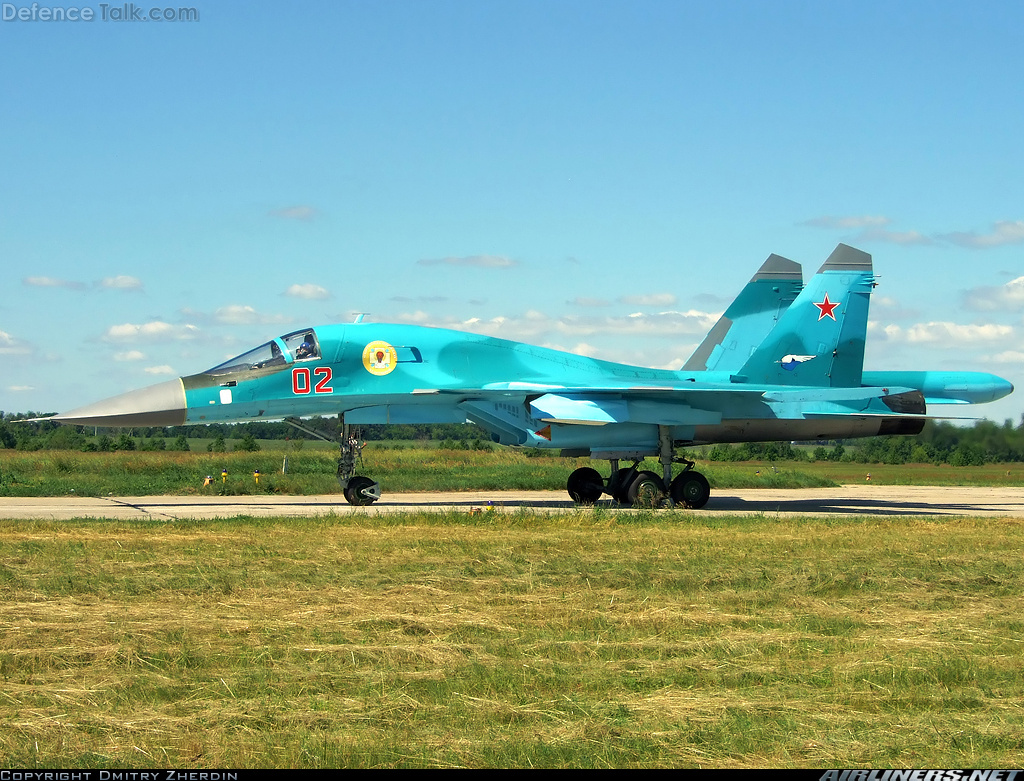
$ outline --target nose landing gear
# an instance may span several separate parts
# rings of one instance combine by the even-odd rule
[[[338,462],[337,478],[347,501],[352,505],[365,506],[377,501],[381,495],[380,484],[370,478],[355,474],[357,464],[362,465],[361,452],[365,444],[352,434],[348,425],[344,423],[344,414],[338,417],[341,423],[340,454]],[[337,442],[336,436],[315,429],[294,418],[286,418],[285,422],[292,426],[324,441]]]
[[[367,477],[355,474],[356,463],[362,464],[361,452],[365,442],[360,442],[357,437],[351,435],[348,430],[348,426],[343,424],[343,432],[340,445],[341,451],[338,463],[338,479],[346,499],[351,505],[364,506],[371,504],[379,499],[381,495],[381,489],[379,483]]]

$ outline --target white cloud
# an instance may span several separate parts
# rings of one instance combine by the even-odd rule
[[[611,302],[605,299],[586,297],[577,297],[565,303],[568,303],[566,304],[583,307],[604,307],[609,306]]]
[[[291,322],[291,319],[280,315],[270,315],[261,313],[251,306],[245,305],[230,305],[219,308],[214,312],[213,319],[218,323],[230,325],[273,324],[281,324]]]
[[[968,290],[964,295],[964,304],[966,308],[976,311],[1015,311],[1024,308],[1024,275],[1001,286],[991,287],[979,287]]]
[[[136,350],[129,350],[116,353],[112,356],[114,360],[120,362],[128,362],[142,360],[146,357],[143,352]]]
[[[875,216],[864,215],[860,216],[824,216],[811,219],[800,224],[804,226],[846,230],[872,228],[878,228],[890,224],[891,219],[883,216]]]
[[[416,262],[420,265],[430,266],[441,265],[484,268],[509,268],[519,265],[518,261],[501,256],[487,255],[476,255],[463,257],[447,257],[435,259],[422,259]]]
[[[73,290],[84,290],[87,286],[82,282],[67,280],[45,276],[31,276],[23,279],[23,284],[35,287],[48,287],[61,288]]]
[[[917,231],[894,231],[886,228],[893,221],[885,216],[860,215],[858,216],[824,216],[804,221],[801,225],[805,226],[847,231],[860,229],[860,233],[851,241],[883,242],[901,245],[932,245],[933,240]]]
[[[898,300],[890,297],[880,296],[874,295],[871,300],[871,308],[872,314],[882,317],[886,321],[901,319],[911,319],[920,317],[920,311],[916,309],[904,307]]]
[[[285,293],[286,296],[291,297],[309,300],[322,300],[330,298],[330,292],[321,286],[310,283],[304,284],[294,284],[289,287]]]
[[[580,342],[575,345],[565,350],[574,354],[592,357],[598,357],[602,351],[600,347],[592,345],[586,342]],[[555,347],[552,349],[563,349],[565,348]]]
[[[621,296],[618,300],[621,303],[633,306],[672,306],[676,304],[678,300],[675,295],[668,293],[653,293],[655,294]]]
[[[554,317],[532,310],[518,316],[508,317],[499,316],[487,319],[473,318],[462,320],[451,318],[435,318],[422,311],[402,314],[395,321],[447,328],[537,344],[547,341],[559,341],[563,338],[584,339],[599,335],[608,335],[632,339],[664,337],[690,341],[694,335],[703,336],[716,322],[718,315],[692,310],[685,312],[636,313],[626,316],[597,317],[569,315]]]
[[[307,205],[295,205],[269,211],[269,216],[282,219],[302,221],[310,221],[319,216],[320,212],[314,207]]]
[[[944,235],[940,237],[954,244],[968,248],[981,249],[1024,243],[1024,219],[1015,221],[999,221],[994,223],[991,232],[984,234],[973,232],[955,232]]]
[[[147,367],[143,370],[148,374],[155,375],[176,375],[177,373],[168,365],[162,365],[158,366]]]
[[[36,389],[32,386],[24,385],[13,385],[11,386],[7,386],[6,390],[13,392],[24,392],[33,391]]]
[[[0,331],[0,355],[28,355],[31,351],[29,345],[11,335],[4,331]]]
[[[1002,363],[1020,365],[1024,365],[1024,352],[1017,350],[1009,350],[990,356],[990,361],[996,363]]]
[[[432,296],[428,295],[414,296],[408,296],[400,295],[391,297],[390,300],[399,303],[443,303],[451,300],[445,296]]]
[[[886,326],[883,331],[889,339],[920,345],[935,344],[939,345],[981,343],[996,341],[1011,337],[1014,331],[1012,326],[997,324],[959,324],[942,321],[916,324],[905,329],[895,325]]]
[[[112,326],[106,332],[104,339],[111,341],[165,341],[195,338],[200,330],[195,326],[187,324],[183,325],[174,325],[159,321],[152,321],[148,323],[140,324],[128,323]]]
[[[105,278],[99,282],[100,287],[110,289],[134,291],[143,289],[143,283],[137,277],[126,275],[117,275],[119,276]]]
[[[931,245],[935,243],[932,239],[916,231],[893,231],[880,228],[870,228],[861,232],[853,241],[858,242],[884,242],[907,246],[914,245]]]

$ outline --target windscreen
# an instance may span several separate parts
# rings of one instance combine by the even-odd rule
[[[304,329],[278,338],[223,363],[205,372],[211,375],[220,375],[268,369],[273,370],[282,369],[295,362],[318,359],[320,355],[318,342],[312,329]]]

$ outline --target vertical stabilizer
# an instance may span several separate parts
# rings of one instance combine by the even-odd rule
[[[802,270],[798,263],[772,253],[743,289],[683,366],[683,371],[712,371],[735,372],[739,370],[797,297],[802,285]]]
[[[867,325],[869,297],[875,283],[871,255],[840,243],[739,372],[752,383],[825,387],[858,387],[861,383]]]

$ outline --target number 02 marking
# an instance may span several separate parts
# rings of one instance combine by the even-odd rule
[[[315,386],[311,386],[310,370],[306,367],[292,369],[292,377],[293,393],[297,395],[305,395],[311,392],[318,394],[328,394],[333,393],[333,389],[329,384],[332,378],[332,371],[330,367],[318,367],[313,370],[313,375],[319,378]]]

